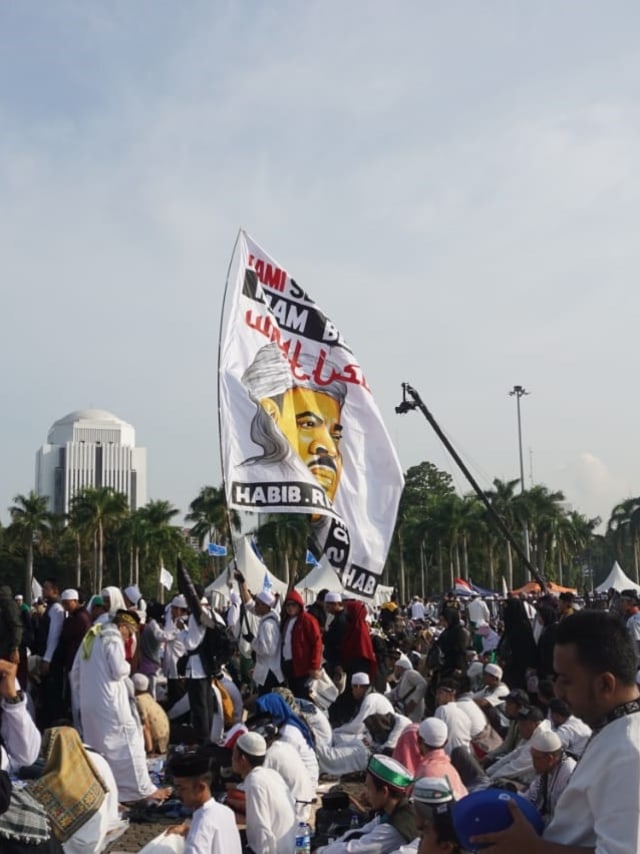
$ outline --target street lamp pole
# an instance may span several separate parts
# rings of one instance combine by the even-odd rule
[[[521,493],[525,491],[524,478],[523,447],[522,440],[521,408],[520,403],[521,398],[529,393],[522,385],[514,385],[513,389],[509,393],[510,396],[515,396],[517,405],[518,444],[519,450],[520,479],[521,487]],[[525,550],[528,560],[530,560],[530,547],[528,527],[525,522],[524,529]]]

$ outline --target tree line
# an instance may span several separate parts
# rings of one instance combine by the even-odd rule
[[[94,592],[109,584],[138,584],[147,596],[161,596],[158,571],[164,565],[172,574],[179,554],[195,578],[206,584],[224,567],[226,558],[211,558],[203,551],[209,541],[231,547],[232,533],[241,530],[238,515],[227,508],[223,487],[204,486],[189,506],[185,527],[174,523],[180,511],[167,500],[153,500],[132,512],[124,495],[109,488],[88,487],[75,494],[68,515],[58,516],[47,511],[48,499],[33,492],[16,496],[9,510],[11,523],[0,531],[0,562],[3,580],[28,594],[34,572],[38,578],[54,575],[63,583]],[[530,581],[527,572],[475,494],[458,495],[450,475],[426,460],[407,470],[392,542],[382,580],[396,588],[401,601],[414,594],[429,595],[449,588],[457,576],[492,590],[501,590],[503,577],[509,590]],[[539,483],[521,492],[519,479],[494,481],[486,495],[513,535],[523,544],[528,539],[532,562],[547,579],[583,590],[602,581],[616,558],[637,582],[640,562],[640,498],[624,500],[614,507],[604,533],[599,533],[600,517],[590,518],[569,507],[562,492]],[[270,571],[292,586],[310,569],[305,562],[309,533],[309,516],[296,514],[255,515],[255,541]]]

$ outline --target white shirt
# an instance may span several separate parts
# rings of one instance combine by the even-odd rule
[[[292,634],[293,628],[297,619],[297,615],[296,617],[290,618],[287,622],[283,639],[282,650],[282,656],[285,661],[291,661],[293,657],[292,646]]]
[[[66,614],[60,602],[55,602],[48,610],[49,623],[46,648],[43,658],[44,661],[51,662],[60,638],[60,636]]]
[[[249,845],[256,854],[291,854],[294,850],[297,821],[293,799],[281,776],[271,768],[255,767],[247,776],[244,781],[246,801],[246,814],[247,840]]]
[[[334,729],[334,734],[347,735],[347,734],[358,735],[364,731],[364,721],[369,715],[376,714],[394,714],[394,709],[390,701],[383,695],[373,691],[366,694],[356,715],[352,720]]]
[[[592,738],[557,804],[554,816],[544,834],[544,839],[567,845],[596,849],[597,854],[629,854],[640,850],[640,712],[616,720],[606,726]]]
[[[591,728],[580,719],[572,715],[562,724],[558,727],[554,728],[562,743],[565,750],[579,757],[582,755],[592,733]]]
[[[509,688],[504,683],[500,682],[493,688],[486,686],[481,690],[473,694],[473,700],[484,699],[492,706],[496,706],[503,702],[509,692]]]
[[[310,803],[315,799],[315,788],[310,775],[298,752],[291,744],[277,739],[268,749],[263,767],[273,769],[280,774],[292,795],[295,802],[297,821],[308,821],[310,814]]]
[[[547,809],[543,819],[549,820],[553,815],[560,796],[568,784],[570,778],[576,766],[576,761],[566,755],[562,760],[547,776]],[[543,798],[541,790],[544,775],[536,775],[524,796],[541,811],[543,807]]]
[[[401,833],[387,822],[381,824],[381,818],[378,816],[357,830],[358,838],[354,839],[349,838],[351,832],[347,831],[341,838],[330,844],[317,849],[318,854],[387,854],[395,851],[406,842]]]
[[[41,745],[41,735],[27,709],[26,696],[19,703],[9,704],[3,699],[0,704],[2,709],[0,731],[5,747],[0,747],[0,769],[5,770],[9,769],[10,764],[16,768],[31,765],[37,760]]]
[[[476,624],[483,621],[489,623],[491,615],[488,607],[484,601],[478,598],[479,599],[472,599],[469,603],[467,609],[470,622],[476,623]]]
[[[448,730],[448,739],[444,749],[449,757],[455,747],[461,746],[471,749],[472,731],[471,721],[469,717],[457,702],[450,702],[436,708],[434,716],[446,723]]]
[[[291,745],[297,752],[306,768],[315,789],[317,785],[319,777],[319,770],[318,759],[315,750],[307,742],[300,729],[292,724],[288,723],[280,728],[280,740]]]
[[[473,740],[486,729],[488,722],[484,713],[476,703],[471,694],[463,694],[456,701],[456,705],[464,711],[469,718],[471,726],[471,736]]]
[[[411,619],[415,621],[424,620],[425,616],[425,608],[422,602],[416,601],[411,604],[410,609]]]
[[[638,644],[640,644],[640,611],[639,613],[634,614],[627,619],[626,624],[628,630],[637,648]]]
[[[487,769],[487,776],[491,779],[503,778],[515,779],[528,784],[532,781],[535,775],[529,739],[521,742],[514,750],[499,759]],[[548,721],[544,720],[538,725],[541,731],[550,729]]]
[[[256,659],[253,677],[255,683],[261,687],[266,681],[270,670],[281,683],[284,677],[281,668],[280,623],[278,615],[274,611],[270,611],[260,618],[256,635],[251,646],[256,655]]]
[[[198,648],[203,641],[206,631],[205,627],[198,623],[194,615],[190,615],[188,621],[187,628],[180,633],[180,639],[184,645],[186,652],[192,652]],[[193,654],[188,657],[185,675],[187,678],[196,679],[202,679],[207,677],[201,662],[199,654]]]
[[[234,814],[228,807],[217,802],[212,798],[195,811],[192,818],[190,829],[185,841],[184,854],[242,854],[241,841]]]
[[[419,672],[413,669],[406,669],[403,673],[395,689],[390,693],[389,698],[394,704],[400,712],[404,713],[410,703],[416,704],[407,713],[413,722],[420,722],[424,717],[424,699],[426,692],[427,684],[425,680]]]

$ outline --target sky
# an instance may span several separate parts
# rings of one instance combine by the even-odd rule
[[[185,509],[204,484],[220,484],[216,387],[218,326],[228,264],[238,228],[243,227],[302,284],[344,334],[363,367],[405,469],[426,459],[451,472],[461,492],[467,485],[420,414],[394,415],[404,380],[417,388],[482,485],[519,476],[514,383],[527,387],[522,407],[525,478],[563,491],[572,508],[607,519],[615,502],[640,494],[640,460],[635,450],[640,404],[634,385],[640,294],[635,281],[640,259],[637,223],[640,189],[640,55],[636,49],[640,7],[630,2],[386,2],[379,0],[276,2],[129,0],[58,0],[0,4],[0,353],[3,369],[0,433],[0,519],[16,494],[34,488],[34,456],[52,423],[73,409],[107,408],[136,427],[137,442],[148,449],[149,494]]]

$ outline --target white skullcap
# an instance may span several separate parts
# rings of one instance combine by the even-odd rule
[[[485,673],[498,679],[501,680],[503,676],[503,672],[502,668],[498,665],[493,663],[488,663],[490,664],[485,665],[484,670]]]
[[[413,666],[409,658],[404,653],[395,661],[395,667],[399,667],[404,670],[409,669],[413,669]]]
[[[439,718],[431,717],[422,721],[419,726],[418,732],[420,737],[427,746],[434,748],[440,748],[444,746],[448,738],[448,728],[446,723]]]
[[[370,686],[370,679],[368,674],[364,672],[359,672],[352,675],[351,686]]]
[[[123,592],[126,596],[133,605],[136,605],[142,596],[141,592],[138,586],[136,584],[126,587]]]
[[[170,606],[183,609],[187,609],[188,607],[186,599],[183,594],[178,594],[170,601]]]
[[[237,746],[245,753],[251,756],[257,757],[264,756],[267,750],[267,745],[263,736],[255,732],[244,732],[236,741]]]
[[[63,601],[68,601],[75,600],[79,601],[79,594],[77,590],[69,588],[62,591],[60,599]]]
[[[552,753],[562,749],[562,743],[557,733],[550,730],[542,730],[538,727],[529,741],[530,748],[545,753]]]
[[[141,673],[137,673],[132,676],[132,681],[136,692],[147,692],[149,689],[149,680],[147,676]]]
[[[21,600],[24,598],[22,594],[16,594],[14,597],[15,600]]]
[[[330,591],[325,595],[324,602],[327,603],[338,603],[342,602],[342,595],[338,592]]]
[[[272,608],[275,603],[275,597],[270,591],[264,590],[257,594],[256,595],[256,599],[270,608]]]

